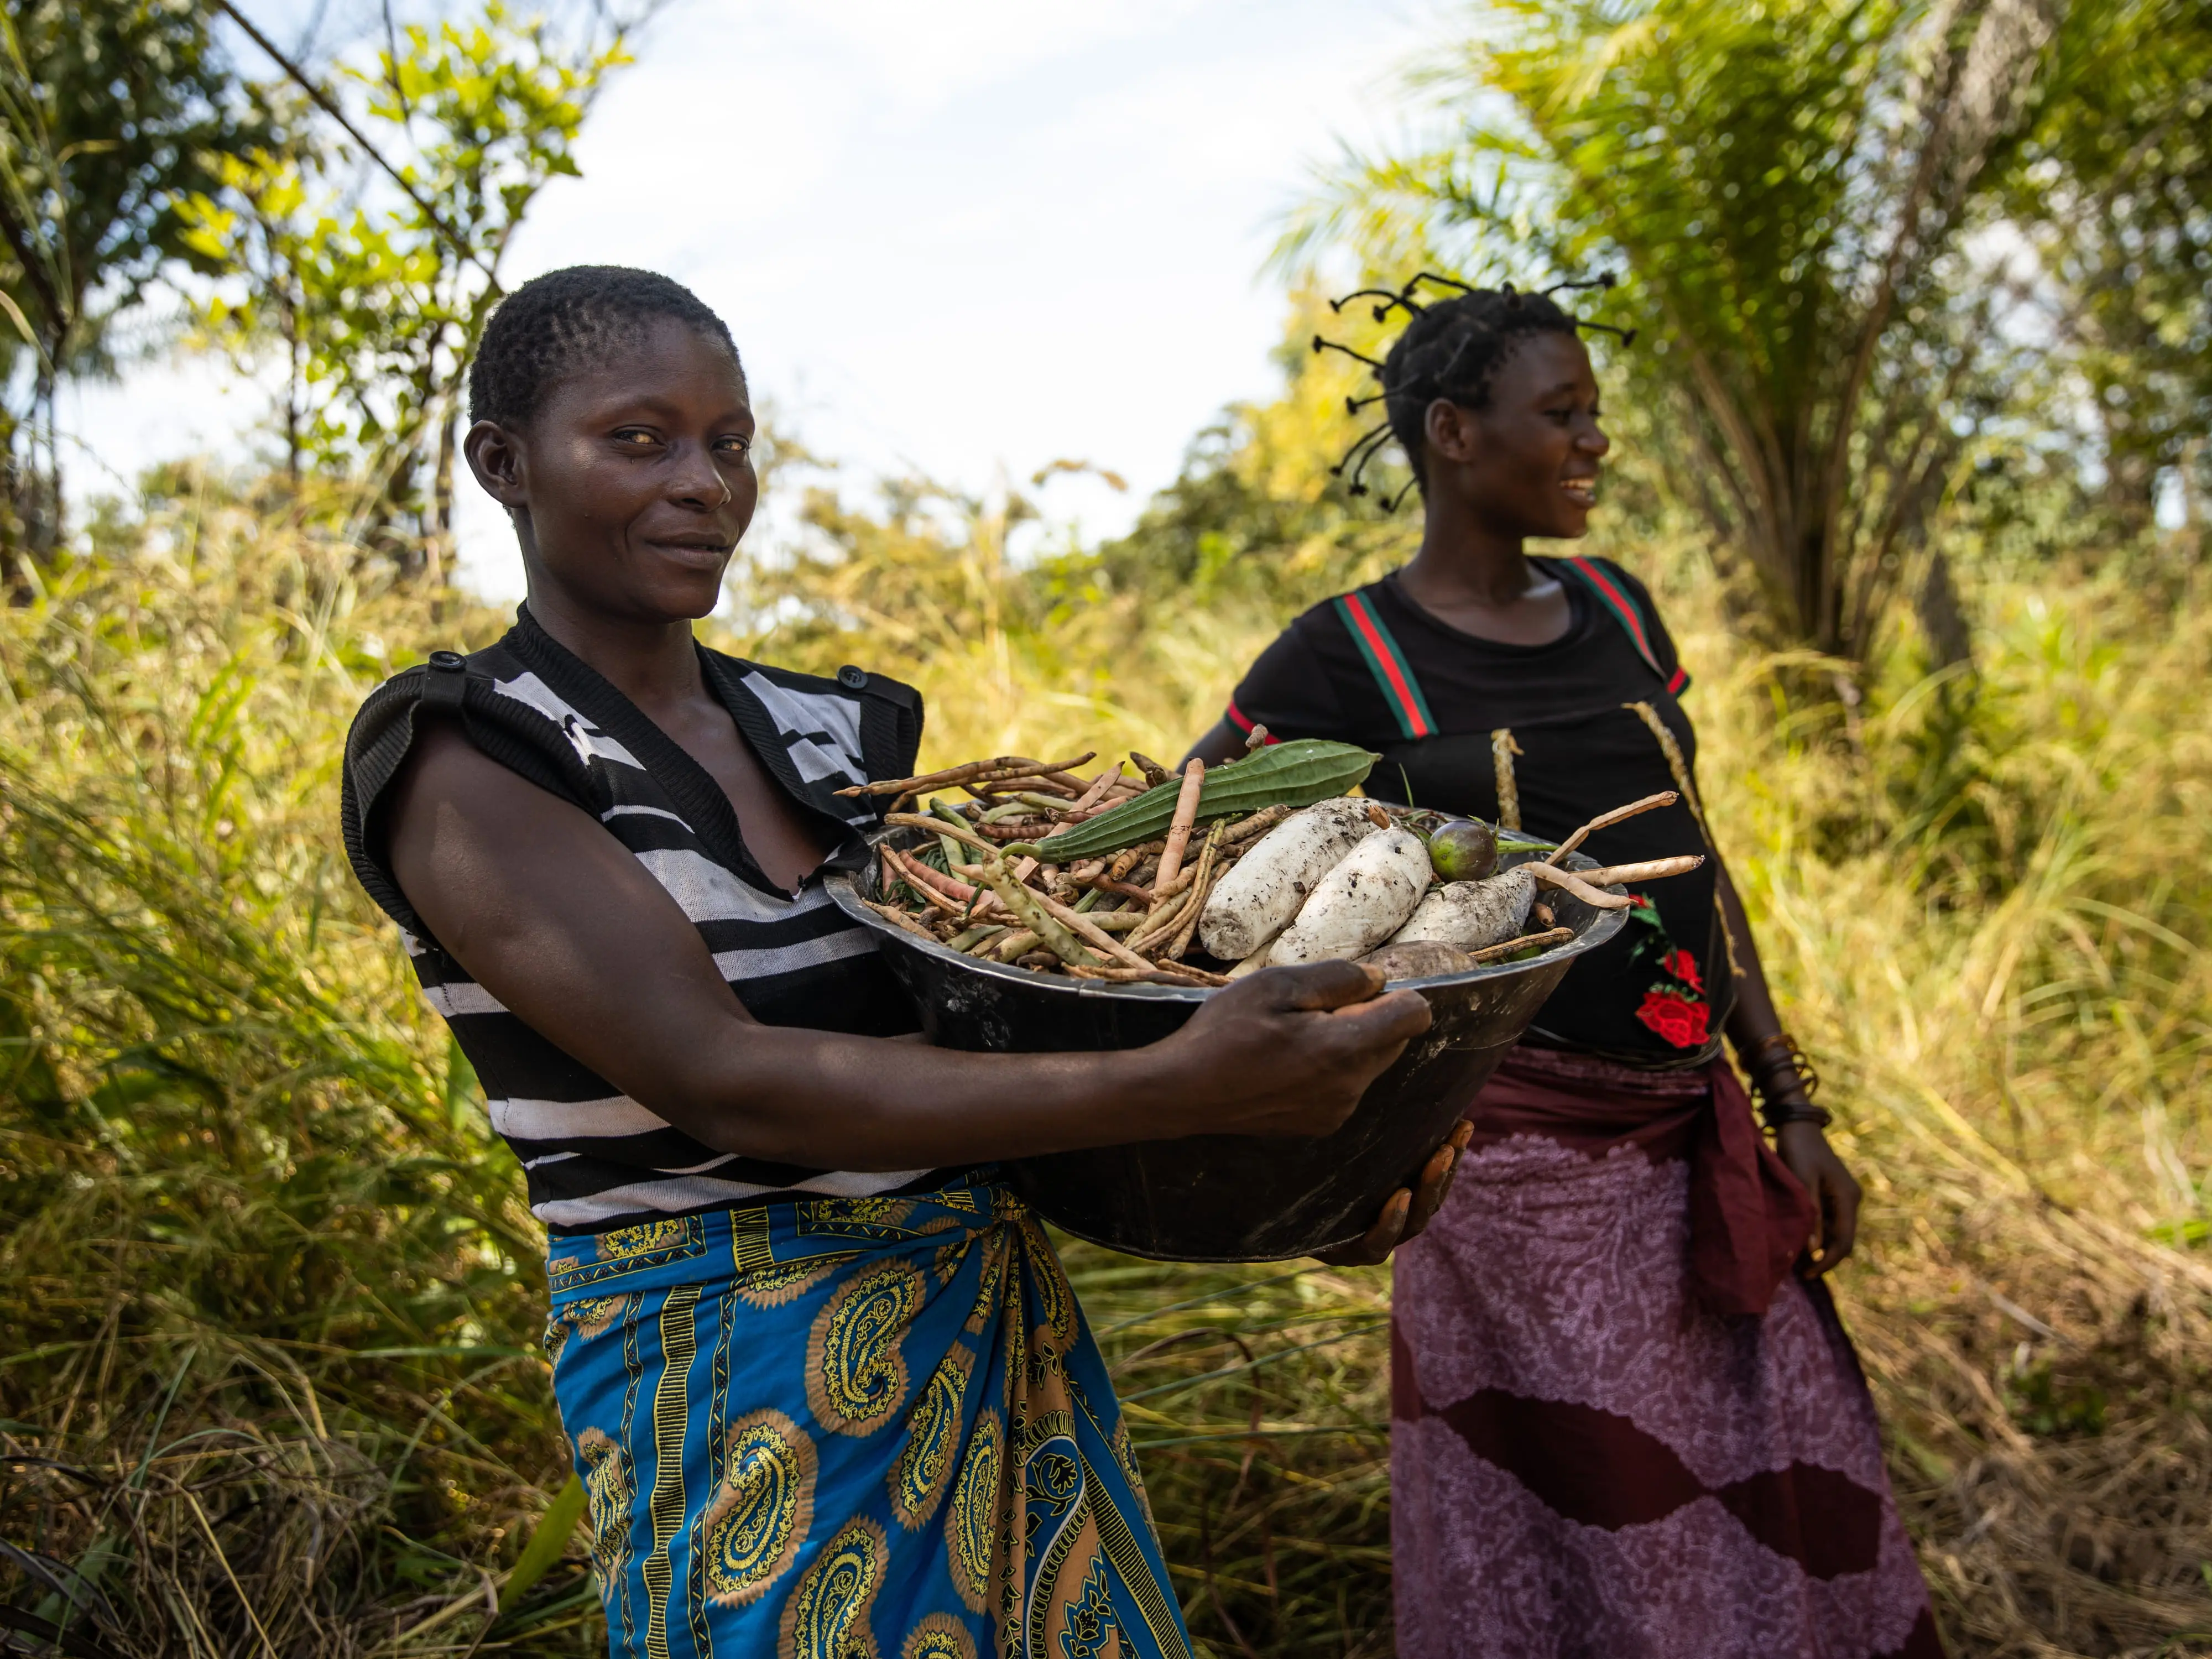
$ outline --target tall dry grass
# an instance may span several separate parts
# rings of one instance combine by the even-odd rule
[[[599,1638],[577,1542],[541,1577],[524,1545],[567,1473],[536,1341],[543,1298],[518,1178],[380,920],[352,889],[331,834],[338,735],[367,686],[435,645],[481,642],[501,620],[453,596],[400,590],[273,510],[210,494],[171,497],[37,603],[0,616],[0,1538],[5,1601],[114,1655],[586,1653]],[[1796,1029],[1819,1058],[1870,1200],[1863,1246],[1839,1286],[1893,1436],[1895,1475],[1958,1648],[2016,1655],[2212,1652],[2212,1521],[2203,1414],[2212,1296],[2200,1177],[2206,1163],[2208,606],[2186,573],[2142,556],[2106,569],[1980,566],[1977,677],[1924,681],[1905,647],[1848,719],[1818,665],[1748,656],[1729,641],[1718,589],[1686,551],[1649,561],[1693,665],[1712,808]],[[1299,1266],[1183,1270],[1071,1247],[1069,1266],[1118,1372],[1193,1629],[1217,1655],[1388,1653],[1387,1273]],[[1160,583],[1087,556],[1011,569],[993,510],[915,493],[902,514],[818,517],[814,553],[757,571],[729,643],[808,667],[860,659],[918,681],[932,700],[931,757],[1113,743],[1173,757],[1291,605],[1352,568],[1341,556],[1258,584],[1223,560]]]
[[[130,539],[0,618],[0,1069],[1,1522],[17,1633],[30,1643],[66,1623],[82,1652],[207,1656],[425,1651],[459,1593],[501,1569],[562,1456],[536,1345],[541,1242],[446,1039],[408,986],[390,933],[356,893],[331,830],[345,710],[426,634],[488,636],[495,619],[390,591],[337,545],[246,504],[191,494],[160,505]],[[589,1592],[575,1568],[546,1577],[509,1622],[581,1625]]]

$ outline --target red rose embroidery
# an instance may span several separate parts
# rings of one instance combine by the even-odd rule
[[[1662,958],[1662,966],[1664,972],[1695,990],[1702,991],[1702,984],[1696,959],[1686,950],[1677,949],[1669,952]]]
[[[1671,991],[1653,990],[1647,993],[1635,1017],[1670,1045],[1682,1049],[1699,1047],[1707,1040],[1709,1010],[1702,1002],[1691,1001]]]

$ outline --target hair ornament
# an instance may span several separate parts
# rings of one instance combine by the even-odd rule
[[[1379,380],[1382,376],[1384,365],[1382,362],[1366,356],[1351,348],[1333,341],[1328,341],[1317,333],[1312,337],[1312,349],[1316,355],[1325,349],[1332,349],[1350,356],[1370,368]]]
[[[1564,280],[1540,290],[1543,296],[1547,297],[1559,291],[1594,289],[1610,290],[1617,285],[1617,276],[1609,270],[1593,279]]]
[[[1405,286],[1404,294],[1410,296],[1420,283],[1426,282],[1457,289],[1462,295],[1473,295],[1480,292],[1478,289],[1457,279],[1425,270],[1416,274]],[[1504,291],[1512,292],[1510,284],[1507,284]]]
[[[1343,476],[1348,465],[1352,469],[1347,494],[1354,496],[1364,495],[1370,492],[1361,479],[1365,466],[1382,448],[1391,435],[1387,420],[1362,434],[1330,470],[1332,476]]]
[[[1362,289],[1329,302],[1331,311],[1340,313],[1343,307],[1358,299],[1379,296],[1383,302],[1374,307],[1372,314],[1376,322],[1385,321],[1391,308],[1402,307],[1411,317],[1421,314],[1425,308],[1413,302],[1410,296],[1412,291],[1410,284],[1405,294],[1381,288]]]

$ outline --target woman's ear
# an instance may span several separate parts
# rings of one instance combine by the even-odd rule
[[[521,444],[515,434],[491,421],[478,421],[472,425],[463,440],[463,453],[481,488],[511,512],[526,506],[526,473]]]
[[[1425,412],[1425,427],[1428,445],[1443,458],[1453,463],[1463,464],[1475,459],[1480,446],[1475,427],[1475,417],[1471,412],[1447,398],[1432,400]]]

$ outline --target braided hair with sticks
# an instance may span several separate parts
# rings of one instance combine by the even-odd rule
[[[1356,497],[1370,493],[1361,477],[1369,463],[1394,436],[1412,468],[1412,482],[1382,503],[1384,512],[1394,512],[1413,486],[1425,486],[1423,458],[1428,408],[1440,398],[1474,410],[1486,408],[1492,380],[1520,343],[1536,333],[1602,330],[1632,344],[1636,331],[1577,319],[1550,297],[1560,290],[1615,286],[1612,274],[1586,282],[1564,282],[1538,292],[1520,292],[1510,283],[1488,290],[1423,270],[1400,289],[1364,289],[1330,303],[1334,313],[1358,300],[1374,298],[1374,319],[1384,322],[1394,309],[1404,310],[1409,322],[1381,362],[1316,334],[1313,351],[1335,350],[1368,365],[1382,389],[1364,398],[1346,398],[1348,414],[1382,403],[1386,418],[1357,439],[1331,472],[1350,476],[1349,493]],[[1422,304],[1413,297],[1424,283],[1459,292]]]
[[[739,360],[731,331],[718,314],[684,285],[655,272],[615,265],[577,265],[553,270],[525,283],[499,303],[484,331],[469,371],[471,418],[514,428],[528,423],[550,384],[579,363],[599,359],[633,343],[653,321],[665,319],[685,324],[727,349],[733,362]]]

